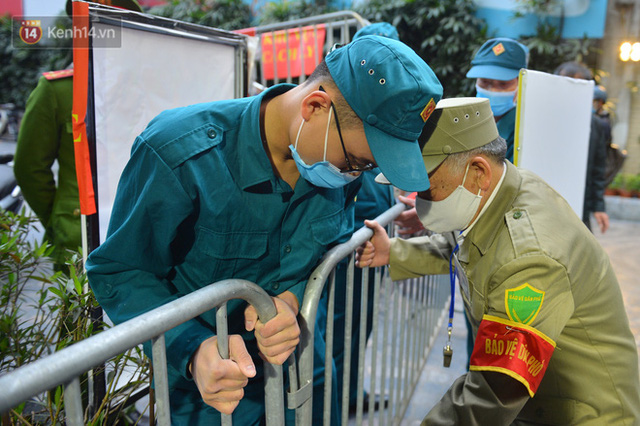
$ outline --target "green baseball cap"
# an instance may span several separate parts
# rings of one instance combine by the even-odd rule
[[[135,11],[142,12],[142,10],[140,6],[136,0],[91,0],[91,2],[113,7]],[[66,12],[69,17],[73,16],[72,15],[72,0],[67,0],[66,5]]]
[[[421,154],[418,138],[424,125],[443,93],[442,86],[429,66],[409,47],[403,43],[386,37],[369,35],[360,37],[346,45],[329,53],[325,60],[331,75],[341,93],[351,108],[362,121],[368,143],[375,160],[381,171],[392,184],[405,191],[423,191],[429,188],[428,176],[420,158]]]
[[[449,155],[472,150],[490,143],[499,136],[490,105],[489,99],[484,98],[469,97],[465,98],[450,98],[439,101],[434,112],[427,122],[419,139],[423,147],[422,152],[424,164],[428,173],[436,169]]]
[[[527,47],[513,39],[507,38],[495,38],[487,41],[482,45],[471,62],[472,67],[465,76],[469,78],[482,78],[507,81],[518,77],[520,69],[527,68],[528,58],[529,52]]]

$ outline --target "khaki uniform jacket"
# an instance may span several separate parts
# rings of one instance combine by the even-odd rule
[[[458,260],[468,280],[468,286],[461,280],[461,292],[475,337],[484,314],[507,319],[505,292],[527,283],[545,294],[538,314],[530,325],[557,343],[536,395],[506,402],[499,400],[480,372],[472,371],[458,379],[439,403],[425,419],[425,424],[548,424],[631,425],[640,424],[640,390],[636,344],[630,330],[618,282],[606,253],[562,197],[540,178],[508,163],[505,179],[493,201],[468,234],[460,248]],[[390,271],[393,280],[430,274],[447,274],[452,246],[441,234],[433,237],[419,237],[408,240],[394,239],[391,246]],[[507,382],[516,382],[505,374],[497,374]]]
[[[29,96],[19,132],[14,162],[14,172],[25,199],[45,228],[45,238],[57,248],[54,255],[58,263],[64,263],[64,249],[77,250],[81,243],[81,231],[78,186],[76,176],[71,114],[72,104],[72,77],[66,73],[64,77],[41,77],[37,86]],[[57,159],[59,168],[56,182],[52,166]]]

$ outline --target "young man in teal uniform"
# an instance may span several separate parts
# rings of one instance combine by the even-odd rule
[[[228,307],[231,360],[221,360],[217,351],[214,313],[207,313],[166,333],[172,425],[219,424],[219,412],[233,413],[234,424],[259,424],[265,412],[260,354],[269,362],[282,364],[295,349],[300,335],[296,317],[309,274],[330,245],[345,241],[353,230],[353,198],[359,187],[358,174],[377,165],[397,187],[411,191],[427,189],[428,181],[417,140],[425,122],[442,93],[442,87],[428,65],[406,45],[390,39],[368,35],[330,53],[305,83],[299,86],[279,84],[254,97],[201,104],[167,111],[156,117],[134,143],[131,156],[120,181],[105,242],[90,255],[87,266],[90,283],[100,303],[114,322],[120,323],[209,284],[232,277],[254,281],[272,295],[279,315],[264,325],[259,321],[253,308],[238,300],[230,302]]]
[[[500,136],[507,141],[507,153],[506,158],[513,163],[514,159],[514,143],[516,108],[516,102],[518,83],[518,77],[520,69],[527,68],[529,51],[527,47],[513,39],[505,38],[495,38],[489,40],[482,45],[471,62],[472,66],[466,75],[467,78],[476,78],[477,97],[489,98]]]
[[[540,178],[505,161],[506,143],[499,137],[487,100],[475,98],[456,98],[441,101],[427,123],[421,138],[423,157],[431,185],[429,190],[418,194],[416,201],[418,215],[426,228],[435,232],[432,236],[390,240],[381,226],[373,221],[365,223],[375,230],[372,239],[357,251],[358,266],[390,265],[391,279],[396,280],[431,274],[445,274],[453,268],[459,279],[459,288],[475,339],[469,372],[459,377],[423,420],[423,425],[640,425],[640,386],[636,343],[630,329],[617,279],[606,253],[564,199]]]

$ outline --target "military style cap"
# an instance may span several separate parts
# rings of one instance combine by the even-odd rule
[[[527,47],[520,43],[510,38],[495,38],[487,41],[482,45],[471,62],[472,67],[465,76],[469,78],[484,78],[498,80],[511,80],[517,77],[520,69],[527,68],[528,58],[529,51]]]
[[[595,86],[594,87],[594,95],[593,99],[596,100],[600,100],[604,102],[608,101],[607,100],[607,94],[606,90],[603,86],[599,86],[597,85]]]
[[[423,147],[422,152],[424,164],[428,173],[436,169],[449,155],[472,150],[490,143],[499,136],[490,105],[489,100],[485,98],[469,97],[443,99],[438,103],[434,112],[427,122],[419,139]]]
[[[366,26],[358,30],[353,37],[353,40],[366,35],[375,35],[390,38],[395,40],[399,40],[398,30],[392,25],[386,22],[378,22]]]
[[[367,35],[360,37],[346,45],[329,53],[325,60],[331,75],[341,93],[351,108],[363,122],[366,137],[375,160],[381,171],[394,186],[407,191],[423,191],[429,188],[428,176],[420,158],[421,154],[418,138],[424,125],[443,93],[443,88],[430,67],[409,47],[401,42],[385,37]]]
[[[91,0],[91,2],[113,7],[135,11],[142,12],[141,8],[136,0]],[[66,12],[69,17],[73,16],[72,15],[72,0],[67,0],[66,5]]]

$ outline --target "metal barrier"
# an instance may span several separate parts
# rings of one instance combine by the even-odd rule
[[[363,402],[365,349],[367,340],[365,329],[368,315],[373,316],[371,369],[370,377],[368,422],[373,425],[374,415],[374,399],[379,386],[382,401],[388,400],[388,409],[379,411],[378,424],[399,424],[403,417],[419,377],[415,372],[422,370],[445,313],[444,307],[450,296],[445,276],[431,276],[391,283],[387,274],[376,268],[373,294],[374,300],[374,310],[370,315],[367,311],[367,298],[362,296],[360,306],[351,306],[354,289],[353,271],[354,265],[354,250],[372,237],[372,231],[366,227],[357,230],[348,242],[335,247],[327,253],[323,261],[310,276],[300,311],[301,334],[297,364],[297,381],[293,381],[289,393],[289,408],[296,408],[296,425],[312,425],[312,393],[314,360],[313,356],[314,326],[325,283],[329,282],[328,287],[329,296],[327,310],[327,343],[325,360],[324,425],[330,425],[332,367],[333,325],[336,266],[345,258],[349,259],[346,286],[347,308],[346,312],[344,346],[345,350],[341,416],[343,425],[347,424],[349,416],[349,391],[351,386],[348,375],[351,365],[348,351],[350,347],[353,309],[360,309],[360,329],[357,391],[356,424],[360,425],[363,421]],[[404,210],[404,204],[397,204],[375,219],[385,227]],[[368,294],[368,268],[364,268],[360,290],[362,295]],[[378,346],[382,337],[382,354],[375,354]],[[384,316],[380,315],[380,308],[384,308]],[[377,382],[379,372],[381,383]]]
[[[146,341],[152,340],[154,380],[159,425],[171,425],[164,333],[169,330],[216,307],[218,336],[226,336],[226,301],[233,299],[243,299],[255,307],[260,318],[267,322],[276,315],[276,308],[270,296],[256,284],[243,280],[232,279],[217,282],[139,316],[46,357],[24,366],[0,377],[0,414],[34,396],[64,383],[65,389],[65,413],[68,426],[83,425],[84,421],[79,376],[93,367]],[[283,376],[281,366],[265,363],[265,401],[267,425],[281,425],[284,421]],[[228,353],[227,340],[221,337],[218,342],[220,353]],[[223,416],[223,424],[230,424],[230,416]]]

